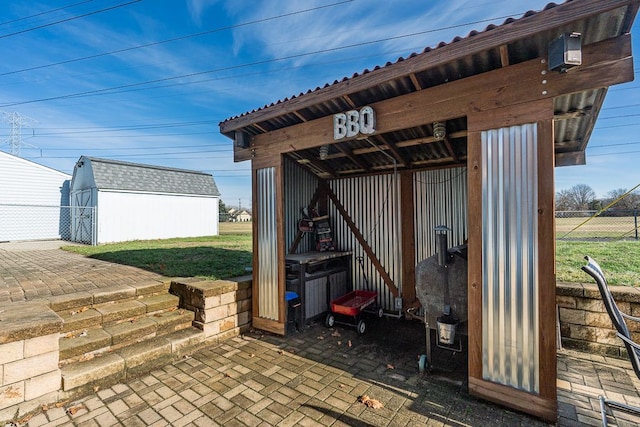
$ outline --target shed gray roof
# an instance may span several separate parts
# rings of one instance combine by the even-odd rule
[[[98,189],[104,189],[134,191],[215,196],[220,196],[219,191],[212,175],[201,172],[195,171],[132,163],[106,159],[95,158],[82,156],[80,160],[87,160],[91,163],[95,182]]]

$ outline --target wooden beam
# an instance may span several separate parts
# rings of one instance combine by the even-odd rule
[[[471,113],[527,104],[540,99],[552,99],[560,95],[598,88],[633,80],[633,66],[631,52],[630,36],[626,35],[583,47],[583,65],[572,69],[567,73],[548,73],[546,61],[538,59],[521,63],[420,91],[389,99],[372,104],[377,116],[377,132],[382,134],[426,124],[438,120],[447,120],[466,116]],[[319,146],[333,140],[333,117],[327,116],[321,118],[253,137],[252,142],[256,157],[278,152],[289,152]]]
[[[279,260],[276,266],[277,271],[278,293],[278,298],[277,302],[278,308],[278,322],[284,325],[286,321],[286,316],[287,304],[285,300],[286,284],[286,267],[284,262],[286,250],[285,245],[285,239],[284,200],[285,188],[282,155],[278,164],[275,168],[275,181],[274,185],[275,189],[275,210],[276,242],[277,260]]]
[[[399,295],[398,289],[380,262],[368,243],[355,224],[337,197],[329,187],[327,187],[327,195],[334,205],[365,252],[380,276],[395,298]]]
[[[554,401],[506,386],[481,380],[470,376],[469,381],[469,390],[470,394],[497,403],[501,405],[510,407],[519,411],[531,414],[549,422],[555,424],[557,420],[557,403]]]
[[[253,316],[252,321],[252,327],[269,332],[274,334],[281,335],[285,335],[285,324],[275,321],[255,316]]]
[[[482,379],[482,336],[483,332],[482,325],[482,249],[483,245],[482,236],[482,177],[481,136],[480,131],[469,132],[467,161],[468,175],[468,292],[468,370],[470,383],[473,378]]]
[[[402,229],[401,238],[402,287],[403,307],[410,307],[416,300],[415,277],[415,271],[416,261],[414,212],[415,210],[413,192],[414,192],[414,174],[410,171],[404,171],[400,173],[400,207]]]
[[[538,122],[537,143],[538,170],[542,172],[538,174],[538,192],[537,196],[538,228],[537,244],[538,252],[538,286],[539,374],[539,392],[541,397],[555,404],[557,397],[556,387],[557,377],[556,346],[556,318],[557,314],[555,301],[556,297],[555,250],[555,200],[554,177],[554,127],[553,120],[549,120]]]
[[[471,55],[493,49],[538,34],[566,27],[572,22],[578,22],[587,18],[629,5],[636,5],[639,0],[583,0],[579,2],[568,2],[538,13],[492,29],[413,57],[317,90],[307,95],[295,97],[267,108],[228,120],[220,124],[221,133],[226,134],[254,123],[269,120],[288,113],[322,103],[393,80],[415,73],[442,66],[447,63],[462,59]]]
[[[252,293],[252,313],[253,317],[252,326],[257,329],[255,318],[259,318],[260,313],[259,306],[259,297],[260,293],[259,286],[259,274],[261,267],[259,260],[259,253],[258,240],[256,236],[258,236],[258,220],[252,220],[252,236],[255,236],[252,240]],[[254,219],[259,217],[261,214],[261,209],[257,202],[258,198],[257,186],[257,168],[252,166],[252,188],[252,214]]]
[[[586,156],[584,151],[578,151],[576,152],[567,152],[557,153],[555,156],[555,165],[558,167],[565,166],[582,165],[586,165]]]

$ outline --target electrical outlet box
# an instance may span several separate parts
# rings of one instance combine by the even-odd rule
[[[397,310],[401,310],[402,308],[402,298],[400,297],[396,297],[394,302],[396,311]]]

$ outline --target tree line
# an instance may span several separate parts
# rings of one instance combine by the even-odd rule
[[[616,200],[615,204],[610,207],[609,210],[633,210],[640,209],[640,194],[636,191],[626,194],[628,190],[623,188],[612,190],[607,193],[606,197],[598,199],[594,190],[589,186],[585,184],[578,184],[570,188],[562,190],[556,193],[555,201],[556,203],[556,211],[571,211],[594,210],[600,210]]]

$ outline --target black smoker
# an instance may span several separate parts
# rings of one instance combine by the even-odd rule
[[[439,345],[452,346],[455,342],[456,328],[459,322],[452,312],[451,307],[449,285],[448,263],[450,257],[448,249],[447,236],[447,232],[451,230],[442,224],[434,228],[436,235],[436,258],[438,266],[444,269],[444,274],[443,299],[444,303],[442,315],[437,318],[437,342]]]

